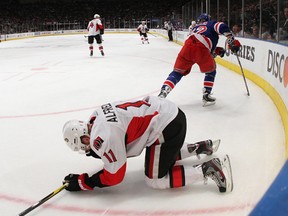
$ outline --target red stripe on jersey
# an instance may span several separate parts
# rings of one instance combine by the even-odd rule
[[[96,27],[96,31],[98,31],[100,28],[102,31],[103,27],[103,26],[97,23]]]
[[[175,166],[172,168],[172,172],[170,177],[172,181],[172,187],[174,188],[181,187],[185,185],[184,173],[183,166]]]
[[[207,43],[209,47],[209,50],[213,49],[212,48],[212,44],[211,40],[207,37],[203,35],[203,37]]]
[[[220,35],[221,34],[220,31],[220,27],[222,23],[223,22],[217,22],[214,26],[214,30]]]
[[[127,134],[127,144],[131,143],[132,142],[143,135],[148,127],[153,117],[154,117],[159,114],[158,113],[157,110],[154,114],[150,115],[143,116],[139,117],[133,117],[133,118],[129,124],[126,134]]]
[[[125,175],[126,169],[126,162],[117,172],[113,174],[104,169],[102,174],[100,174],[100,180],[103,185],[105,185],[112,186],[121,183]]]

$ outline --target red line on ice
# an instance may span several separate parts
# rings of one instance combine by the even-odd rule
[[[71,212],[76,213],[74,212],[89,214],[94,215],[92,214],[111,215],[115,216],[120,215],[130,216],[128,215],[141,216],[149,215],[151,216],[182,215],[190,215],[213,214],[218,214],[226,212],[234,212],[236,211],[254,207],[254,205],[250,204],[245,204],[234,206],[224,206],[220,207],[212,208],[177,210],[156,210],[150,212],[146,210],[139,210],[139,211],[131,209],[132,210],[118,210],[102,209],[82,207],[78,206],[79,207],[64,205],[44,204],[38,208],[45,208],[58,210],[64,212]],[[26,209],[37,202],[30,201],[23,199],[14,197],[0,194],[0,199],[20,204],[24,204],[27,205]]]
[[[67,113],[74,112],[78,112],[80,111],[94,109],[100,106],[101,105],[94,105],[96,106],[80,108],[76,109],[61,111],[46,113],[27,114],[21,115],[14,115],[0,116],[0,119],[22,118],[33,117],[46,116],[57,115]],[[146,96],[154,94],[156,92],[158,92],[158,90],[156,91],[154,91],[148,94],[147,94],[133,98],[127,99],[128,100],[132,100],[145,97]]]

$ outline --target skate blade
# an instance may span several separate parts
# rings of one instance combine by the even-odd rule
[[[219,145],[220,147],[221,140],[220,139],[212,141],[212,144],[213,154],[218,151]]]
[[[213,105],[217,102],[216,101],[212,102],[203,101],[203,107],[205,107]]]
[[[230,160],[228,155],[225,155],[225,156],[221,161],[222,170],[226,178],[226,192],[232,192],[233,188],[233,183],[232,170]]]

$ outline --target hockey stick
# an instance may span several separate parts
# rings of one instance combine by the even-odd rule
[[[235,54],[237,58],[241,71],[244,81],[247,92],[247,95],[250,96],[250,94],[246,80],[246,78],[243,70],[242,65],[239,58],[238,53],[237,51]],[[225,51],[226,53],[227,45],[227,39],[225,42]]]
[[[29,213],[30,212],[34,209],[41,205],[45,202],[47,201],[60,192],[68,186],[68,183],[63,184],[61,187],[60,187],[55,190],[51,193],[36,203],[20,213],[19,212],[19,216],[23,216]]]
[[[238,52],[235,53],[237,54],[235,54],[237,58],[239,64],[242,74],[246,88],[247,92],[247,95],[250,96],[250,94],[246,80],[246,78],[241,64],[238,54]]]
[[[154,37],[158,37],[157,36],[149,32],[146,32],[150,35],[153,35]]]

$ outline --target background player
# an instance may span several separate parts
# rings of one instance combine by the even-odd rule
[[[159,96],[165,98],[171,91],[184,75],[185,76],[190,73],[192,66],[196,63],[198,64],[202,73],[205,73],[204,82],[203,95],[202,100],[204,105],[215,104],[216,98],[212,97],[211,94],[216,74],[216,64],[214,58],[212,54],[215,53],[223,58],[225,51],[222,47],[216,47],[219,39],[219,35],[223,35],[227,37],[227,42],[232,52],[235,53],[239,51],[241,45],[239,41],[234,39],[230,29],[224,22],[210,21],[210,16],[207,14],[201,14],[197,20],[197,25],[192,29],[192,33],[186,40],[182,48],[177,57],[173,70],[163,84]]]
[[[145,41],[149,44],[149,42],[148,38],[147,33],[149,30],[149,28],[147,26],[145,21],[141,21],[143,22],[137,27],[137,31],[138,31],[143,45]]]
[[[125,178],[127,158],[138,156],[146,149],[145,162],[145,171],[146,181],[149,186],[160,189],[181,187],[199,181],[207,179],[209,177],[214,180],[218,187],[220,192],[232,191],[233,187],[232,177],[229,157],[226,155],[223,160],[216,158],[195,166],[176,163],[189,156],[203,154],[210,155],[216,151],[220,143],[220,140],[213,141],[207,140],[192,144],[184,143],[186,132],[186,119],[185,115],[175,104],[168,100],[152,96],[137,101],[115,102],[105,104],[93,112],[88,122],[73,120],[67,122],[63,128],[63,135],[66,143],[72,150],[76,151],[85,152],[87,156],[92,156],[96,158],[100,158],[104,164],[104,168],[89,177],[87,173],[80,174],[70,174],[65,177],[64,182],[69,182],[68,191],[92,190],[96,187],[107,187],[119,184]]]
[[[101,35],[104,34],[104,28],[102,24],[100,19],[100,15],[96,14],[94,15],[94,19],[90,21],[87,27],[88,33],[88,41],[90,53],[90,56],[93,56],[93,47],[94,39],[95,39],[99,49],[102,56],[104,56],[104,53],[102,43],[102,39]]]
[[[188,31],[189,31],[188,36],[191,35],[192,31],[192,30],[196,25],[196,21],[192,20],[194,21],[191,21],[191,25],[189,26]]]

